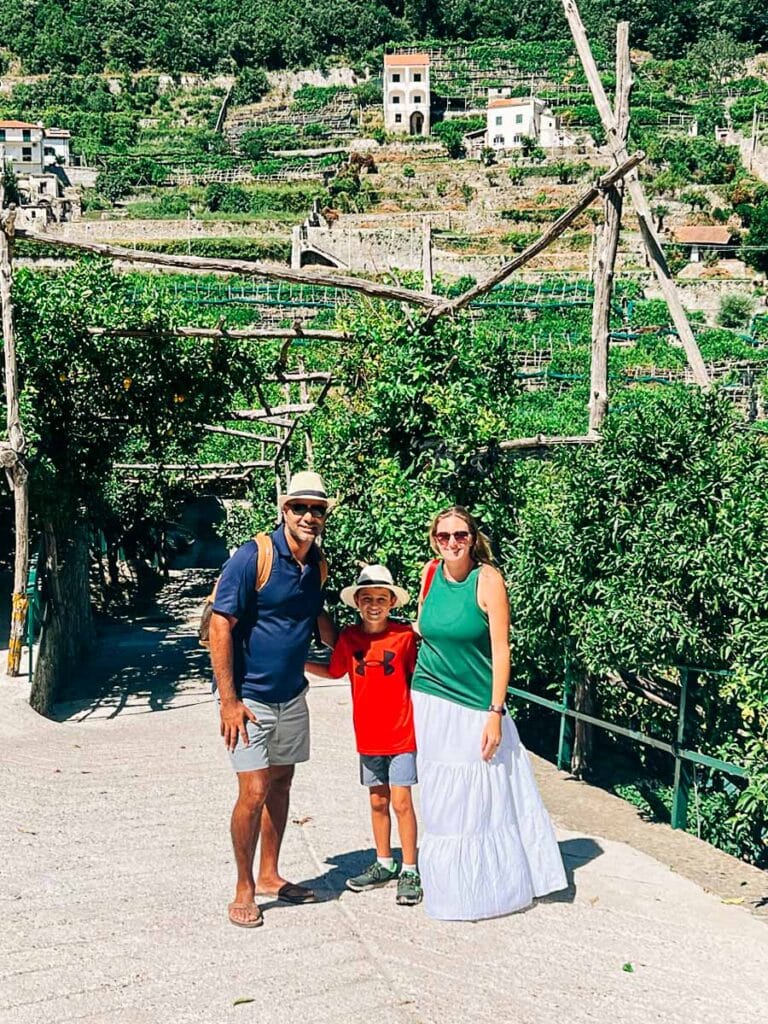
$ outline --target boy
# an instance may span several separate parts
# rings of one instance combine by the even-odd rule
[[[346,605],[358,608],[361,623],[342,629],[328,667],[308,662],[308,670],[324,678],[339,678],[348,673],[352,686],[353,721],[360,762],[361,783],[369,788],[373,830],[378,859],[360,875],[347,880],[347,888],[358,893],[398,880],[396,903],[403,905],[417,905],[422,899],[421,881],[416,867],[417,827],[410,786],[417,782],[414,726],[409,686],[416,662],[416,636],[409,625],[389,622],[390,610],[408,603],[408,592],[394,584],[389,570],[381,565],[371,565],[363,569],[355,585],[344,588],[340,596]],[[397,817],[403,860],[401,872],[392,857],[390,806]]]

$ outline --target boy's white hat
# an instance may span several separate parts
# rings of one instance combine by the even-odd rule
[[[330,509],[336,504],[335,500],[328,497],[326,485],[319,474],[309,471],[300,471],[293,475],[285,493],[281,495],[279,500],[281,510],[286,502],[300,500],[311,501],[317,503],[323,503]]]
[[[388,568],[382,565],[375,564],[367,566],[362,569],[355,584],[342,589],[340,596],[342,601],[350,607],[356,607],[355,597],[359,590],[368,587],[383,587],[391,590],[396,599],[395,607],[400,607],[408,603],[409,595],[406,590],[394,584],[392,576]]]

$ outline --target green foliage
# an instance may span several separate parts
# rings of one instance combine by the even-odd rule
[[[106,169],[97,176],[95,188],[99,194],[113,203],[123,198],[139,186],[154,186],[162,184],[168,176],[168,168],[148,157],[144,157],[133,160],[123,159],[110,160]]]
[[[749,224],[749,230],[746,236],[746,247],[743,251],[743,258],[750,265],[760,270],[768,270],[768,200],[764,200],[753,210]]]
[[[232,94],[231,100],[234,105],[242,105],[255,103],[262,99],[269,90],[269,81],[265,70],[260,67],[244,67],[238,74]]]
[[[402,168],[401,172],[403,177],[407,179],[412,179],[416,176],[416,172],[413,166],[405,164]]]
[[[436,136],[445,147],[449,157],[453,159],[458,159],[465,156],[465,148],[463,140],[464,131],[456,121],[443,121],[433,125],[432,134]]]
[[[301,214],[310,209],[315,198],[327,198],[327,194],[319,184],[275,185],[259,185],[246,187],[221,183],[211,183],[205,188],[204,199],[206,208],[211,212],[238,213],[259,213],[271,211]]]
[[[247,237],[229,236],[220,238],[210,237],[131,243],[132,247],[151,251],[175,254],[189,254],[203,257],[248,260],[259,262],[267,261],[288,264],[290,260],[291,246],[290,241],[269,236],[259,238],[251,236]]]
[[[703,138],[674,138],[666,139],[649,140],[647,148],[648,158],[661,170],[667,170],[683,182],[692,180],[702,184],[724,184],[733,180],[740,165],[740,160],[737,147],[721,145]]]
[[[348,87],[339,85],[325,86],[319,86],[304,84],[293,95],[293,108],[302,112],[313,112],[322,110],[334,101],[339,95],[350,91]]]
[[[722,296],[716,322],[721,326],[727,328],[744,328],[748,326],[754,311],[755,303],[753,296],[742,293],[735,293]]]

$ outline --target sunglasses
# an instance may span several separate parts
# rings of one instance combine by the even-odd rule
[[[447,532],[441,531],[434,534],[437,543],[441,546],[447,546],[452,537],[460,544],[467,542],[470,536],[470,532],[466,530],[458,530],[460,531]]]
[[[314,518],[324,519],[327,513],[327,507],[323,505],[299,503],[286,504],[286,508],[299,518],[309,513]]]

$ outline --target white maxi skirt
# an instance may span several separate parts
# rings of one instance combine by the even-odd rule
[[[502,720],[502,742],[495,756],[487,763],[480,756],[481,736],[488,714],[428,694],[413,692],[422,829],[419,858],[426,913],[434,919],[475,920],[512,913],[529,905],[534,898],[566,888],[567,880],[553,827],[538,790],[526,750],[521,744],[515,724],[506,714]]]

